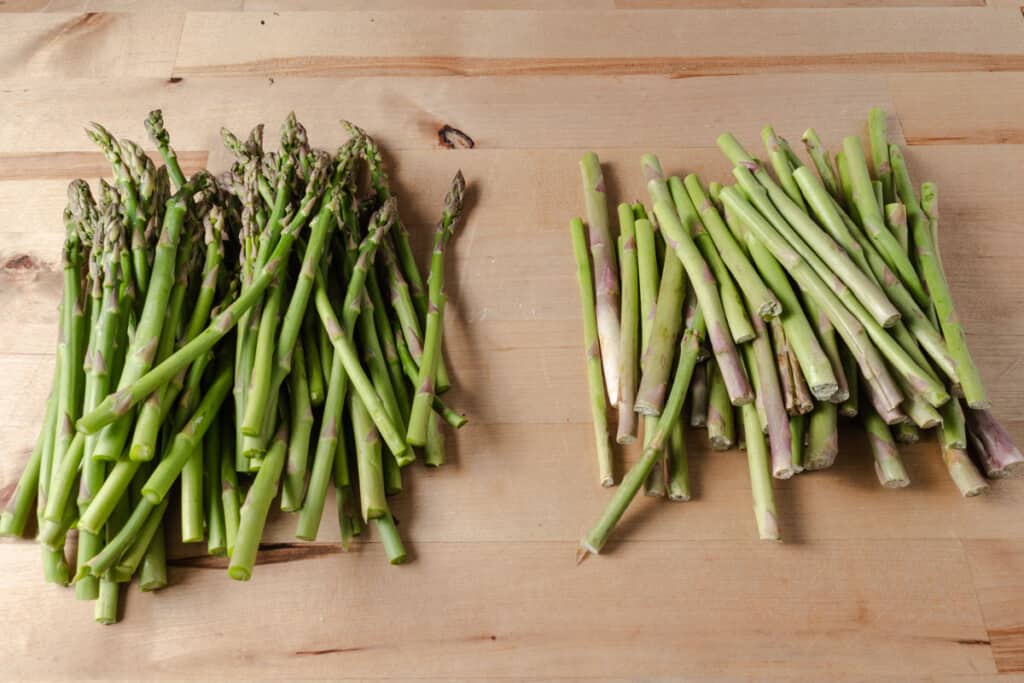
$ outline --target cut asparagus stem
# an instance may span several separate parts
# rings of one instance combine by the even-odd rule
[[[718,138],[719,147],[739,169],[734,174],[760,211],[822,278],[829,282],[837,278],[855,293],[857,299],[881,327],[889,327],[899,319],[899,313],[874,281],[855,264],[844,250],[808,216],[804,202],[797,203],[749,156],[732,136],[725,134]],[[799,189],[794,180],[794,189],[799,196]]]
[[[794,407],[797,414],[807,414],[813,409],[814,405],[813,397],[808,387],[798,361],[790,346],[788,349],[789,355],[789,363],[793,376],[794,398]]]
[[[308,466],[310,441],[314,419],[308,382],[309,374],[306,365],[305,344],[298,344],[295,348],[292,371],[288,376],[290,401],[290,432],[285,471],[282,483],[281,508],[285,511],[295,511],[301,508],[305,492],[306,475]],[[321,372],[317,368],[316,375]]]
[[[818,470],[827,468],[832,466],[838,454],[838,439],[837,408],[835,404],[824,402],[818,402],[807,418],[807,444],[804,450],[803,467],[807,470]]]
[[[986,476],[998,478],[1009,476],[1015,472],[1024,468],[1024,456],[1014,443],[1006,430],[995,418],[989,410],[966,410],[969,443],[973,443],[978,458],[985,471]]]
[[[668,457],[668,499],[674,501],[688,501],[691,497],[691,490],[688,469],[688,457],[683,426],[681,421],[678,421],[671,432],[667,449]]]
[[[958,400],[951,400],[940,409],[942,416],[942,423],[939,435],[940,441],[949,448],[963,450],[967,448],[966,425],[966,418]]]
[[[947,346],[957,366],[957,376],[968,406],[975,409],[987,409],[991,405],[981,380],[980,374],[967,347],[965,335],[955,308],[952,297],[932,235],[933,231],[937,232],[938,216],[937,186],[926,182],[922,187],[922,209],[925,217],[918,216],[911,220],[912,237],[918,263],[928,287]]]
[[[849,391],[849,398],[840,404],[838,409],[839,415],[851,418],[857,416],[859,403],[859,371],[856,359],[845,344],[840,347],[840,351],[843,363],[844,373],[846,375]]]
[[[943,442],[941,446],[943,461],[951,478],[963,497],[973,497],[985,492],[989,487],[968,454],[966,448],[959,448],[951,446]]]
[[[204,514],[207,525],[207,552],[211,555],[224,555],[226,550],[226,533],[221,488],[220,467],[222,430],[220,428],[218,415],[217,421],[204,437],[203,450],[203,480]]]
[[[180,474],[181,516],[182,543],[199,542],[204,540],[204,533],[205,523],[203,509],[203,468],[204,454],[202,441],[198,441]]]
[[[666,496],[667,492],[666,474],[668,449],[668,442],[662,447],[662,455],[655,464],[644,481],[644,494],[648,497],[662,498]],[[644,416],[649,418],[656,419],[652,416]]]
[[[789,349],[789,343],[782,324],[770,321],[769,328],[771,332],[772,346],[774,353],[774,364],[777,371],[777,376],[780,384],[784,407],[789,415],[795,415],[799,414],[796,403],[795,386],[793,380],[793,372],[790,361],[793,356]]]
[[[657,416],[660,412],[664,402],[672,369],[676,341],[682,324],[682,303],[685,290],[685,275],[683,264],[677,259],[664,259],[654,307],[654,319],[645,343],[641,364],[643,370],[635,402],[635,410],[645,415]],[[664,201],[671,207],[671,196],[657,158],[652,155],[643,155],[642,164],[651,201]],[[675,217],[675,208],[670,208],[671,213]],[[663,236],[665,228],[662,224],[661,229]]]
[[[741,407],[744,434],[753,501],[753,505],[759,538],[763,540],[779,540],[780,536],[769,468],[769,458],[767,441],[761,431],[755,407],[749,403]]]
[[[918,427],[913,423],[909,421],[894,425],[891,431],[896,442],[902,444],[912,444],[917,443],[920,439],[920,433]]]
[[[803,415],[799,415],[789,418],[789,428],[791,436],[790,446],[792,454],[792,468],[794,473],[798,473],[804,471],[805,467],[805,441],[807,417]]]
[[[212,427],[221,429],[220,477],[221,487],[221,500],[224,513],[225,533],[225,550],[228,557],[232,555],[237,537],[240,515],[239,489],[235,465],[234,440],[235,430],[231,420],[226,417],[222,411],[219,425]]]
[[[903,204],[899,203],[890,203],[885,205],[884,210],[884,217],[886,226],[896,238],[904,252],[908,252],[909,248],[909,229],[907,219],[906,210]]]
[[[956,375],[955,366],[942,338],[898,278],[893,277],[891,271],[874,246],[862,231],[834,200],[826,195],[822,186],[806,170],[800,169],[794,175],[819,221],[829,233],[851,256],[865,272],[871,273],[884,290],[901,314],[901,320],[893,331],[894,335],[901,335],[900,325],[905,325],[943,372],[955,379]],[[911,350],[904,344],[905,350]]]
[[[674,176],[669,179],[669,187],[676,210],[685,227],[689,228],[694,241],[708,265],[717,284],[729,330],[736,344],[746,343],[754,337],[754,331],[748,319],[744,302],[710,235],[703,225],[699,214],[681,180]]]
[[[603,379],[598,336],[598,323],[596,315],[590,260],[586,247],[587,241],[582,220],[577,218],[570,223],[570,230],[577,267],[577,278],[579,287],[583,313],[584,347],[586,351],[588,386],[599,468],[599,480],[602,486],[612,486],[614,482],[611,449],[610,449],[604,388],[606,385]]]
[[[713,450],[723,451],[728,450],[734,445],[735,439],[733,412],[723,378],[715,365],[709,365],[708,370],[711,374],[708,407],[708,411],[706,423],[709,442]]]
[[[876,107],[869,110],[868,119],[868,130],[874,178],[880,182],[882,189],[883,203],[891,203],[895,197],[892,168],[889,157],[889,146],[885,112],[881,109]],[[907,252],[905,242],[901,241],[902,251]]]
[[[706,377],[707,363],[696,366],[691,384],[689,405],[690,409],[690,427],[706,428],[707,416],[707,409],[709,394],[709,389]]]
[[[757,335],[752,343],[743,347],[747,369],[756,379],[755,389],[765,414],[764,418],[768,436],[772,475],[777,478],[789,478],[794,472],[793,464],[794,460],[791,429],[778,379],[769,333],[766,323],[755,316],[751,316]],[[753,304],[748,302],[749,307],[753,308]]]
[[[849,174],[853,201],[857,208],[861,223],[890,267],[902,280],[919,304],[923,306],[927,304],[928,298],[923,286],[907,255],[903,253],[899,243],[885,226],[871,181],[860,140],[853,135],[844,139],[843,144],[844,159]]]
[[[765,318],[778,316],[782,311],[782,306],[776,296],[763,281],[751,264],[744,250],[735,239],[723,220],[718,210],[708,199],[703,190],[699,177],[692,174],[685,178],[684,183],[694,206],[698,207],[704,225],[711,237],[722,258],[743,294],[758,316]]]
[[[604,179],[598,157],[594,152],[586,152],[580,162],[589,238],[590,251],[593,262],[598,333],[603,374],[610,405],[616,407],[618,403],[619,335],[619,276],[615,252],[615,242],[611,233]]]
[[[765,126],[761,131],[761,135],[767,154],[778,183],[788,196],[802,211],[807,212],[800,191],[793,178],[793,168],[780,140],[771,126]]]
[[[622,278],[620,331],[618,427],[616,441],[621,444],[633,443],[636,439],[636,415],[634,409],[637,385],[639,337],[639,313],[640,309],[637,240],[635,232],[635,222],[631,205],[624,203],[618,205],[621,250],[620,273]]]
[[[288,430],[286,420],[279,427],[271,445],[241,508],[239,525],[228,573],[232,579],[246,581],[250,579],[256,560],[259,547],[259,543],[271,504],[277,493],[281,474],[285,460],[288,441]]]
[[[802,137],[809,155],[811,157],[820,179],[830,195],[838,201],[842,201],[843,196],[837,180],[837,176],[829,155],[822,145],[814,129],[809,127],[804,133]]]
[[[664,446],[678,420],[697,358],[700,334],[698,328],[684,331],[680,345],[679,358],[670,393],[651,439],[637,463],[627,473],[595,526],[591,528],[580,542],[576,556],[577,564],[583,561],[589,553],[598,554],[607,542],[611,532],[639,490],[650,471],[661,458]]]
[[[910,482],[904,467],[894,440],[886,423],[875,411],[867,409],[862,411],[863,423],[868,435],[868,439],[874,458],[876,475],[884,488],[902,488],[908,486]]]
[[[745,235],[744,240],[748,247],[750,255],[758,270],[781,302],[782,310],[780,320],[796,356],[801,362],[801,369],[805,372],[811,392],[821,400],[826,400],[838,391],[838,382],[830,362],[819,342],[804,312],[799,299],[780,263],[762,241],[739,224],[738,217],[729,215],[728,219],[738,231]],[[792,394],[787,391],[787,409],[791,404]],[[773,328],[780,322],[772,321]]]
[[[708,338],[722,374],[732,403],[738,405],[753,402],[754,397],[735,346],[729,331],[714,277],[689,234],[684,228],[676,214],[674,207],[664,201],[655,203],[655,211],[668,245],[683,264],[707,322]]]
[[[828,358],[837,382],[837,392],[828,400],[833,403],[841,403],[848,399],[850,394],[849,384],[845,372],[834,327],[822,310],[815,303],[811,297],[806,297],[803,302],[808,318],[812,321],[817,332],[817,336],[823,350]]]
[[[864,377],[870,382],[876,384],[888,404],[894,408],[903,399],[898,387],[892,379],[874,344],[884,345],[887,358],[899,360],[907,374],[919,374],[922,385],[928,383],[933,398],[940,404],[949,397],[942,386],[931,386],[928,380],[892,339],[863,309],[859,309],[863,316],[856,317],[845,307],[844,302],[858,308],[848,289],[842,288],[844,300],[839,297],[786,241],[763,216],[731,187],[722,190],[722,199],[731,213],[736,214],[780,261],[787,263],[787,268],[806,293],[813,298],[825,312],[850,349],[855,352]],[[866,328],[875,332],[869,339],[864,325],[865,320],[875,324]]]

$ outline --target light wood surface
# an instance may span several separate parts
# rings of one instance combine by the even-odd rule
[[[163,2],[116,0],[1,0],[0,15],[0,453],[0,503],[9,496],[36,434],[53,361],[63,200],[68,179],[106,174],[106,164],[80,130],[91,119],[143,142],[145,113],[161,106],[184,166],[225,168],[218,127],[244,130],[262,120],[272,129],[294,108],[319,147],[338,143],[342,116],[368,128],[386,146],[406,218],[422,251],[450,175],[461,166],[470,183],[471,205],[464,231],[454,244],[446,338],[457,387],[450,401],[467,412],[472,423],[450,441],[453,464],[432,472],[416,467],[395,509],[414,562],[389,568],[375,538],[342,555],[328,521],[317,544],[293,543],[294,518],[275,514],[252,583],[236,583],[197,547],[173,550],[170,587],[151,596],[128,590],[123,623],[106,629],[91,622],[91,606],[42,581],[37,547],[25,541],[0,543],[0,679],[90,678],[666,678],[729,680],[1007,681],[1024,673],[1024,480],[996,482],[984,498],[959,498],[931,441],[904,450],[912,486],[899,492],[879,488],[862,435],[847,429],[835,468],[775,484],[784,544],[756,541],[745,461],[739,453],[710,453],[700,431],[689,435],[696,499],[686,505],[638,499],[604,554],[574,567],[573,545],[610,496],[597,486],[567,220],[582,210],[576,161],[585,148],[600,152],[615,199],[643,196],[638,155],[655,150],[668,171],[724,178],[728,168],[713,141],[725,129],[753,145],[765,122],[792,139],[814,124],[828,144],[859,130],[870,105],[888,108],[892,136],[907,143],[913,174],[940,183],[944,264],[998,416],[1024,441],[1024,281],[1021,277],[1024,149],[1024,14],[1013,0],[771,0],[592,0],[584,1],[413,0],[203,0],[167,11]],[[475,149],[447,150],[438,145],[438,130],[447,123],[473,137]]]

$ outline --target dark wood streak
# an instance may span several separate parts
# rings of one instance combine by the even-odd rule
[[[289,542],[261,544],[256,561],[256,565],[265,565],[313,559],[336,554],[343,552],[339,544],[321,544]],[[203,569],[226,569],[228,565],[227,558],[205,555],[196,555],[167,560],[169,566]]]
[[[359,647],[335,648],[330,648],[314,650],[298,650],[293,653],[297,656],[317,656],[330,654],[334,654],[363,651],[370,648]]]
[[[988,634],[991,641],[993,655],[999,673],[1024,672],[1024,623],[1001,628],[988,628]]]
[[[672,78],[681,78],[759,73],[816,72],[952,72],[975,71],[1008,72],[1024,71],[1024,54],[961,53],[949,52],[874,52],[816,55],[691,56],[588,58],[496,58],[445,56],[426,57],[344,56],[294,56],[235,63],[175,67],[175,75],[194,76],[296,75],[307,76],[409,76],[446,75],[479,76],[520,75],[660,75]]]

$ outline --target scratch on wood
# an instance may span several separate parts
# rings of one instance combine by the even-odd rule
[[[916,136],[910,135],[906,136],[906,144],[912,146],[921,146],[953,144],[1024,144],[1024,129],[995,129],[991,130],[973,130],[964,134],[942,136],[938,135]]]
[[[620,58],[496,58],[445,56],[418,56],[396,57],[374,56],[304,56],[282,57],[236,63],[183,66],[175,68],[176,75],[229,76],[259,75],[346,76],[412,76],[435,75],[486,76],[511,75],[661,75],[674,78],[744,74],[800,72],[891,72],[894,68],[905,72],[1024,71],[1024,54],[1001,54],[938,52],[878,52],[810,55],[786,55]]]
[[[337,648],[330,648],[314,650],[299,650],[294,653],[297,656],[317,656],[321,655],[342,653],[363,651],[369,648],[359,647],[352,647],[344,648],[341,647]]]

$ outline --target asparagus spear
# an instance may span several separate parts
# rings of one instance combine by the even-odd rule
[[[618,351],[620,347],[618,311],[619,287],[619,274],[616,261],[615,242],[611,234],[604,180],[598,156],[592,152],[587,152],[580,161],[584,197],[586,209],[591,256],[593,260],[600,353],[609,403],[614,407],[618,405],[619,367]]]
[[[887,488],[902,488],[908,486],[910,482],[888,426],[875,411],[868,409],[861,412],[871,449],[875,460],[875,471],[880,483]]]
[[[683,334],[679,349],[679,358],[671,389],[651,440],[645,447],[640,459],[626,474],[598,522],[591,528],[580,542],[576,554],[577,565],[591,553],[598,554],[603,549],[611,532],[640,488],[649,473],[662,456],[663,447],[679,417],[698,354],[700,330],[689,328]]]
[[[430,271],[428,278],[430,304],[424,340],[424,351],[420,366],[420,372],[406,436],[410,444],[420,446],[425,445],[428,420],[431,412],[434,393],[434,387],[441,350],[443,323],[440,312],[444,290],[444,247],[450,239],[461,213],[465,187],[465,182],[460,170],[456,175],[446,196],[441,219],[435,232]]]
[[[966,411],[969,445],[973,445],[977,459],[984,469],[986,476],[999,478],[1008,476],[1019,470],[1024,468],[1024,456],[1011,439],[1008,433],[988,410],[971,409]]]
[[[975,409],[987,409],[991,405],[981,380],[980,375],[967,347],[965,335],[954,305],[951,292],[942,267],[937,248],[932,238],[932,231],[937,232],[938,219],[937,185],[925,182],[922,186],[922,208],[925,218],[915,214],[910,220],[917,261],[925,279],[949,351],[955,361],[958,379],[968,406]],[[901,164],[902,158],[897,155],[897,178],[903,176]],[[903,203],[909,207],[914,197],[907,197]]]
[[[676,216],[674,208],[664,200],[655,203],[655,212],[666,238],[667,245],[672,248],[688,273],[700,306],[707,320],[708,336],[732,403],[738,405],[752,402],[754,397],[735,346],[729,333],[718,291],[715,287],[715,281],[707,265],[693,241]]]
[[[620,326],[618,429],[616,440],[623,445],[636,441],[636,415],[634,409],[637,385],[640,299],[639,292],[639,270],[635,222],[631,205],[622,202],[618,207],[621,253],[622,298]]]
[[[723,377],[714,364],[708,366],[708,370],[711,377],[706,424],[710,444],[712,449],[721,451],[728,450],[734,445],[735,437],[732,406],[730,404]]]
[[[598,326],[590,260],[586,247],[587,243],[584,225],[581,219],[577,218],[570,222],[570,230],[577,267],[577,276],[582,304],[583,316],[584,344],[586,351],[590,401],[594,426],[599,468],[599,479],[603,487],[613,486],[614,482],[606,413],[605,386],[599,354]]]
[[[657,299],[653,307],[654,317],[645,343],[641,365],[643,371],[635,402],[635,409],[644,415],[657,416],[660,412],[665,399],[671,373],[676,341],[683,321],[681,305],[685,291],[685,275],[683,265],[678,259],[666,258],[662,266],[662,273],[658,282]],[[659,162],[655,155],[642,156],[642,165],[651,199],[655,202],[662,201],[671,206],[671,195]],[[647,279],[656,279],[648,274]],[[664,235],[664,226],[660,227]],[[675,208],[670,211],[675,214]]]

